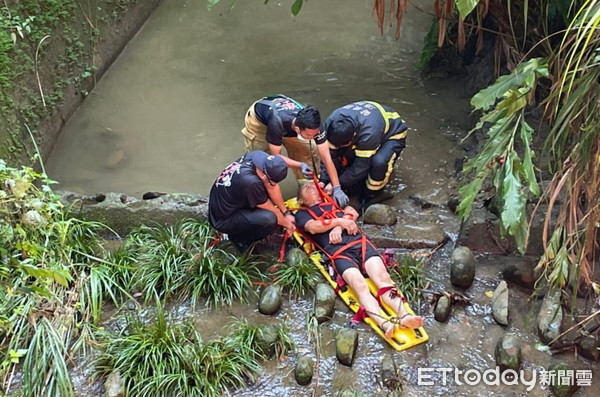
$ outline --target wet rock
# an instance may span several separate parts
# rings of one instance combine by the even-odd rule
[[[448,238],[439,224],[430,222],[416,221],[412,222],[402,222],[397,225],[394,231],[394,237],[402,242],[404,247],[413,249],[422,248],[434,248],[444,243]]]
[[[299,248],[295,247],[291,249],[290,249],[285,258],[285,262],[288,266],[293,267],[300,265],[301,263],[307,259],[307,254],[302,250]]]
[[[29,210],[23,215],[22,219],[23,223],[31,227],[41,227],[46,225],[47,221],[38,211],[34,210]]]
[[[102,222],[122,236],[126,235],[135,228],[147,224],[156,223],[165,225],[170,224],[176,224],[184,219],[190,218],[200,221],[206,220],[207,207],[208,200],[205,196],[192,194],[168,194],[152,200],[138,200],[132,197],[126,197],[124,201],[121,193],[108,193],[96,195],[92,198],[68,191],[56,191],[60,196],[60,201],[66,206],[71,208],[70,215],[86,220]]]
[[[278,331],[276,326],[270,324],[262,327],[257,335],[257,347],[267,358],[271,358],[275,355],[276,349],[276,345],[278,341]]]
[[[451,283],[455,286],[465,289],[469,288],[471,286],[474,279],[475,271],[475,259],[470,249],[466,247],[457,247],[453,252],[451,258]]]
[[[474,251],[479,252],[485,252],[493,254],[504,255],[508,253],[517,252],[517,246],[512,236],[502,236],[500,229],[498,217],[484,207],[482,208],[474,206],[468,219],[462,223],[460,232],[456,244],[468,247]],[[544,216],[545,212],[543,208],[539,208],[531,224],[530,236],[542,236]],[[530,239],[527,249],[526,254],[533,256],[538,256],[542,254],[544,250],[540,239]],[[529,212],[533,208],[527,208]]]
[[[494,292],[492,298],[492,314],[497,323],[501,325],[508,325],[508,288],[506,283],[503,279],[497,287]]]
[[[157,191],[153,191],[151,192],[147,192],[143,194],[142,199],[145,200],[149,200],[158,198],[162,196],[166,195],[166,193],[156,192]]]
[[[532,290],[539,274],[535,271],[536,263],[531,260],[523,258],[520,260],[515,257],[515,263],[507,264],[502,270],[503,278],[509,282]]]
[[[561,303],[561,292],[557,289],[550,289],[544,298],[544,299],[537,317],[537,325],[538,333],[543,343],[548,344],[560,334],[561,330],[561,325],[563,318]]]
[[[315,316],[319,323],[329,320],[333,317],[336,298],[335,290],[328,284],[324,283],[319,283],[316,287],[314,307]]]
[[[303,356],[298,359],[296,364],[295,371],[295,376],[296,382],[300,385],[308,385],[311,381],[313,376],[314,368],[314,364],[312,358],[308,356]]]
[[[430,199],[431,198],[423,197],[418,194],[414,195],[410,195],[409,198],[418,206],[422,209],[428,209],[434,207],[441,207],[443,202],[435,202]]]
[[[258,305],[259,313],[266,315],[270,315],[274,314],[278,311],[281,306],[282,300],[282,296],[281,289],[278,285],[270,284],[263,289],[261,293]]]
[[[580,355],[588,359],[593,361],[600,362],[600,339],[598,335],[591,336],[591,335],[582,339],[577,345],[577,349]]]
[[[436,321],[441,322],[446,322],[449,317],[451,312],[452,306],[451,300],[446,296],[441,296],[438,300],[435,307],[434,312],[434,317]]]
[[[394,391],[402,387],[402,382],[400,378],[398,373],[398,369],[394,360],[391,355],[386,355],[383,360],[381,366],[381,376],[382,384],[387,387],[390,391]]]
[[[396,210],[388,205],[382,204],[373,204],[367,208],[363,216],[363,221],[365,224],[386,225],[392,225],[396,224],[397,220]]]
[[[572,384],[563,384],[570,382],[560,381],[556,381],[560,378],[558,375],[555,379],[555,381],[550,384],[550,388],[553,394],[558,397],[570,397],[576,392],[579,387],[574,378]],[[557,363],[550,368],[551,373],[559,374],[560,373],[567,374],[569,373],[574,374],[575,370],[572,366],[567,363]],[[561,380],[565,380],[564,376]]]
[[[105,397],[125,397],[125,390],[124,386],[122,382],[120,371],[117,370],[111,373],[107,378],[105,384]]]
[[[393,207],[397,218],[401,218],[403,222],[397,222],[393,225],[376,225],[363,222],[362,230],[373,242],[378,247],[415,249],[428,248],[435,248],[447,241],[450,235],[458,234],[459,222],[454,223],[449,220],[447,209],[442,206],[435,206],[424,210],[416,206],[414,200],[395,198]],[[448,228],[447,232],[444,228]]]
[[[358,333],[355,329],[347,328],[343,328],[337,333],[336,340],[336,357],[340,363],[346,366],[351,367],[354,359],[355,354],[358,344]]]
[[[513,335],[509,334],[506,334],[498,340],[495,350],[496,365],[503,371],[509,369],[516,371],[518,371],[521,363],[521,349],[519,340]]]
[[[461,201],[461,200],[460,196],[456,195],[451,195],[448,199],[447,203],[446,204],[450,210],[454,213],[456,213],[457,208]]]

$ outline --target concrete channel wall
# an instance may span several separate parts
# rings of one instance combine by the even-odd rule
[[[44,13],[57,11],[43,9],[27,10],[17,1],[8,0],[4,5],[23,21],[29,15],[34,17],[29,24],[43,32],[43,23],[48,23],[49,32],[40,40],[32,33],[21,38],[17,36],[10,55],[11,63],[5,66],[11,79],[12,95],[3,98],[2,111],[0,115],[0,157],[13,166],[32,165],[32,156],[36,153],[29,131],[31,130],[43,159],[48,157],[61,130],[94,86],[162,0],[98,0],[87,4],[74,3],[59,12],[61,22],[51,27],[52,19]],[[15,74],[11,69],[18,68]]]

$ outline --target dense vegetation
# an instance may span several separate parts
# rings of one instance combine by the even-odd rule
[[[486,42],[492,43],[498,79],[470,99],[474,109],[481,117],[471,132],[485,130],[488,139],[477,155],[469,159],[464,169],[468,181],[459,190],[463,200],[458,209],[463,219],[467,219],[480,192],[490,182],[495,190],[500,216],[501,233],[514,237],[520,253],[525,252],[530,238],[542,238],[545,251],[537,266],[544,278],[559,289],[571,280],[576,291],[580,286],[578,280],[600,292],[599,286],[592,279],[593,265],[598,255],[598,230],[600,222],[600,152],[599,131],[600,39],[600,2],[596,0],[548,0],[526,1],[476,0],[433,0],[433,23],[427,35],[420,66],[425,66],[439,48],[452,47],[466,61],[481,53]],[[389,7],[384,0],[374,0],[374,11],[381,30],[388,11],[391,19],[396,21],[396,39],[400,34],[401,21],[407,8],[407,0],[391,1]],[[543,236],[530,236],[532,220],[540,205],[546,209]],[[537,108],[543,112],[545,125],[531,126],[529,114]],[[541,140],[543,149],[536,152],[537,143]],[[529,202],[538,203],[532,211],[528,206]]]
[[[233,254],[218,245],[218,234],[205,222],[186,220],[172,227],[144,226],[132,232],[115,251],[106,250],[104,237],[116,235],[102,224],[78,220],[70,216],[51,189],[53,181],[30,168],[14,169],[0,161],[0,270],[0,359],[1,394],[10,391],[17,364],[23,374],[21,389],[25,395],[48,396],[73,396],[74,392],[70,376],[71,360],[77,357],[84,360],[97,354],[100,373],[106,374],[119,369],[128,388],[144,395],[154,395],[148,390],[194,390],[186,395],[219,396],[226,388],[243,386],[258,373],[263,353],[255,337],[261,333],[240,318],[229,334],[217,340],[206,341],[187,319],[176,322],[167,318],[162,308],[163,303],[189,299],[192,307],[208,308],[245,300],[254,290],[252,281],[262,281],[258,260]],[[106,330],[102,315],[107,301],[119,308],[125,303],[140,308],[133,295],[139,296],[143,303],[156,303],[157,312],[149,318],[137,314],[123,315],[124,327],[120,330]],[[280,326],[278,348],[283,354],[293,346],[284,328]],[[310,285],[294,275],[296,292],[303,292],[301,285]],[[136,360],[146,365],[131,366]]]
[[[502,231],[514,237],[521,253],[528,244],[531,221],[537,208],[542,204],[546,210],[542,239],[545,251],[538,265],[544,277],[556,287],[564,287],[570,278],[596,287],[592,279],[593,264],[597,260],[600,213],[599,167],[600,161],[599,122],[600,32],[597,27],[600,22],[600,2],[596,0],[554,0],[517,2],[456,0],[446,2],[442,8],[436,0],[435,15],[439,25],[438,45],[444,45],[450,36],[460,52],[473,41],[476,51],[480,51],[484,31],[493,33],[496,63],[510,72],[501,76],[490,86],[482,90],[472,98],[471,105],[482,114],[475,129],[484,128],[488,138],[482,150],[468,161],[464,171],[472,179],[460,189],[463,200],[459,207],[460,214],[467,219],[474,200],[485,181],[490,181],[496,190]],[[536,108],[542,109],[547,127],[529,125],[529,113]],[[544,142],[541,153],[535,151],[535,140]],[[529,201],[538,202],[533,211],[527,211]],[[574,282],[574,289],[579,288],[579,283]],[[553,214],[556,206],[558,215]]]

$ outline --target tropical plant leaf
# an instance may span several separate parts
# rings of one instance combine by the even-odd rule
[[[502,183],[502,198],[504,204],[501,213],[502,226],[514,237],[518,247],[519,252],[523,255],[527,232],[523,230],[523,225],[527,226],[526,219],[526,196],[523,192],[520,176],[520,161],[514,152],[511,152],[504,164],[504,177]]]
[[[520,87],[525,83],[529,86],[533,85],[535,81],[535,77],[548,77],[547,62],[541,58],[534,58],[520,64],[511,74],[500,76],[494,84],[480,91],[471,98],[471,105],[476,109],[487,110],[496,103],[499,98],[503,98],[509,90]]]
[[[534,153],[530,144],[533,130],[525,120],[521,118],[520,127],[520,137],[524,146],[523,155],[523,171],[525,179],[528,183],[528,188],[535,196],[539,196],[539,187],[535,173],[533,162]]]

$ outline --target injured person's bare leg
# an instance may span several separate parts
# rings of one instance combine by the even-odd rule
[[[373,295],[370,293],[369,288],[365,279],[357,268],[349,268],[343,272],[342,276],[346,282],[354,292],[361,306],[365,308],[367,314],[384,332],[386,338],[390,339],[393,335],[395,331],[395,325],[391,322],[386,320],[381,316],[379,304]]]
[[[395,310],[398,318],[398,326],[405,328],[420,328],[423,324],[423,317],[412,315],[407,312],[401,297],[397,290],[395,288],[385,293],[379,298],[386,304]],[[373,256],[366,261],[365,266],[367,273],[378,289],[389,287],[394,285],[384,264],[379,256]]]

